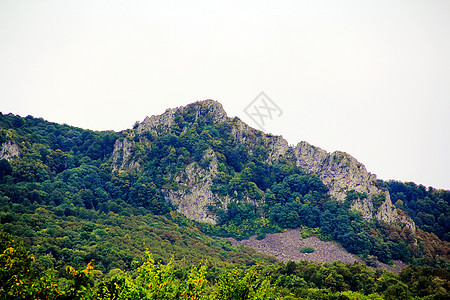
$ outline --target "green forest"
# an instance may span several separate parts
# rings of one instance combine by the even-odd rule
[[[161,128],[157,134],[149,132],[138,134],[137,127],[120,132],[107,131],[99,132],[48,122],[40,118],[0,114],[0,144],[10,143],[20,146],[20,157],[0,160],[1,283],[0,299],[48,299],[380,299],[444,299],[449,296],[449,210],[450,192],[397,181],[379,181],[379,185],[389,190],[394,204],[413,219],[418,228],[415,234],[400,225],[376,221],[366,222],[357,211],[349,209],[352,199],[368,197],[351,190],[342,204],[327,195],[328,189],[316,175],[308,173],[296,166],[294,158],[287,156],[271,163],[262,132],[254,130],[245,133],[248,144],[239,144],[233,137],[234,119],[215,124],[207,108],[198,116],[198,104],[185,107],[183,114],[176,115],[171,128]],[[280,263],[273,258],[244,247],[235,247],[221,237],[245,239],[255,234],[261,240],[266,234],[299,227],[307,228],[322,240],[337,241],[348,251],[361,257],[368,265],[296,263]],[[212,205],[208,210],[219,220],[217,225],[195,222],[176,212],[176,207],[166,200],[165,191],[187,188],[175,180],[176,174],[194,162],[206,169],[212,162],[203,153],[211,148],[218,160],[218,174],[213,180],[212,192],[218,195],[232,199],[228,206]],[[141,169],[131,168],[121,172],[113,171],[111,158],[115,143],[125,139],[133,142],[132,157],[140,163]],[[411,265],[398,274],[373,269],[376,260],[391,264],[396,260],[401,260]]]
[[[91,261],[84,267],[74,268],[68,265],[64,271],[42,266],[30,252],[21,243],[16,241],[8,234],[0,230],[0,295],[1,299],[231,299],[391,299],[448,299],[448,293],[450,277],[448,270],[429,267],[408,266],[398,274],[379,270],[360,264],[351,265],[337,262],[330,264],[299,262],[292,262],[262,265],[257,264],[250,267],[223,265],[219,266],[207,260],[188,266],[175,261],[173,257],[167,261],[155,260],[153,255],[147,251],[141,259],[130,271],[124,271],[118,268],[113,269],[105,276],[101,276],[101,271],[97,270]]]

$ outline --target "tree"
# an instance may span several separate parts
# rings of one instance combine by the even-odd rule
[[[50,169],[52,172],[59,173],[63,171],[67,168],[68,164],[68,155],[59,149],[57,149],[57,150],[47,155],[46,160],[47,158],[47,165]]]
[[[398,282],[394,285],[392,285],[388,287],[384,293],[384,296],[386,300],[405,300],[412,299],[412,298],[407,285],[401,282]]]
[[[213,295],[214,299],[225,300],[237,300],[235,299],[243,300],[250,299],[254,300],[277,299],[281,299],[281,296],[277,296],[273,287],[271,286],[269,281],[258,274],[256,265],[249,270],[243,273],[237,269],[228,270],[222,275]]]
[[[63,295],[63,291],[58,287],[56,275],[58,273],[53,269],[48,269],[43,273],[35,277],[32,271],[32,265],[35,259],[22,244],[14,240],[11,235],[7,234],[0,229],[0,299],[54,299]]]
[[[12,169],[11,165],[8,160],[4,159],[1,159],[0,162],[0,182],[3,182],[5,177],[12,174]]]

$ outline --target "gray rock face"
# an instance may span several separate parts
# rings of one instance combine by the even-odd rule
[[[222,106],[219,102],[212,100],[204,100],[206,101],[197,102],[187,106],[174,108],[175,109],[167,109],[162,115],[146,117],[143,122],[138,125],[137,132],[139,134],[149,131],[154,135],[159,135],[160,132],[167,133],[171,133],[171,128],[174,123],[175,116],[180,115],[180,116],[192,110],[195,115],[195,122],[201,116],[206,117],[213,125],[227,120],[228,118]]]
[[[410,228],[414,233],[415,229],[415,225],[413,221],[406,217],[400,217],[390,198],[390,194],[386,189],[382,189],[378,187],[376,176],[368,172],[363,164],[359,163],[355,158],[346,153],[337,151],[331,154],[322,149],[311,145],[306,142],[301,142],[293,149],[297,160],[297,165],[317,175],[329,189],[329,194],[334,197],[339,201],[344,201],[349,191],[354,191],[360,193],[365,193],[367,197],[359,197],[351,203],[351,208],[361,212],[364,219],[369,220],[375,218],[387,222],[397,222],[402,223]],[[374,207],[374,201],[375,197],[384,197],[384,201],[378,207]]]
[[[211,192],[212,180],[216,175],[218,164],[217,158],[213,150],[209,149],[205,153],[203,158],[210,161],[209,166],[207,169],[202,168],[198,163],[194,162],[190,164],[179,174],[175,177],[175,181],[183,188],[176,190],[168,190],[164,191],[171,203],[177,206],[177,211],[183,214],[190,219],[211,224],[216,224],[216,216],[208,212],[208,207],[213,204],[220,203],[226,207],[231,199],[228,197],[221,198]]]
[[[132,159],[132,150],[135,142],[131,141],[126,138],[122,139],[118,139],[115,143],[113,152],[112,157],[112,167],[113,171],[117,171],[121,172],[133,168],[139,168],[140,164],[136,161]]]
[[[294,149],[295,154],[297,159],[297,165],[306,169],[314,173],[318,173],[322,168],[326,161],[328,157],[328,153],[322,149],[309,144],[303,141],[298,144]]]
[[[270,162],[275,162],[279,160],[282,157],[286,156],[286,154],[291,148],[286,140],[284,139],[280,136],[275,136],[267,139],[267,144],[270,148],[271,149],[269,159]]]
[[[201,116],[214,124],[229,120],[222,106],[219,102],[212,100],[206,100],[191,104],[187,106],[170,109],[167,109],[163,114],[155,116],[147,117],[138,126],[135,132],[130,133],[129,138],[122,138],[117,140],[115,144],[112,156],[112,170],[120,172],[125,171],[131,168],[140,168],[139,157],[134,157],[134,148],[136,144],[133,140],[135,136],[139,137],[140,142],[142,142],[146,139],[140,139],[140,135],[146,132],[150,132],[154,136],[171,133],[174,122],[176,116],[182,116],[190,113],[194,115],[194,123]]]
[[[234,125],[231,130],[232,135],[235,143],[240,145],[244,145],[249,150],[249,154],[252,155],[252,150],[256,143],[260,142],[263,143],[264,147],[270,149],[268,160],[269,163],[278,161],[282,156],[283,158],[291,148],[286,140],[282,136],[278,136],[262,134],[261,139],[260,137],[259,141],[257,136],[248,133],[260,132],[252,128],[245,123],[238,119],[234,121]]]
[[[9,161],[11,161],[13,158],[21,156],[20,155],[20,149],[18,145],[17,144],[10,141],[9,141],[2,143],[0,150],[0,159],[5,159]]]
[[[173,125],[174,119],[174,113],[177,109],[178,108],[174,109],[168,109],[161,115],[156,116],[146,117],[142,123],[140,123],[137,129],[137,133],[140,134],[144,132],[149,131],[154,135],[158,134],[157,128],[163,129],[164,131],[169,132],[172,125]]]
[[[294,149],[297,160],[297,165],[317,174],[319,177],[330,190],[330,194],[340,201],[344,201],[348,191],[353,190],[357,192],[371,194],[379,193],[380,191],[376,186],[376,176],[368,172],[364,166],[351,156],[343,152],[328,153],[324,150],[304,142],[300,142]]]

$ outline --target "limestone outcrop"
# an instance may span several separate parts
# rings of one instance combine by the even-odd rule
[[[138,125],[137,130],[137,134],[141,134],[148,131],[154,135],[158,135],[161,133],[170,133],[176,116],[183,117],[189,116],[187,122],[196,122],[201,115],[204,119],[212,124],[216,124],[228,120],[227,115],[222,106],[219,102],[212,100],[205,100],[188,105],[183,107],[179,107],[171,109],[167,109],[163,114],[155,116],[146,117],[143,122]]]
[[[351,208],[360,211],[364,219],[369,220],[373,218],[387,222],[397,222],[402,223],[409,227],[414,233],[415,225],[411,219],[399,216],[396,209],[391,200],[388,190],[380,188],[375,175],[368,172],[363,164],[359,162],[353,157],[346,153],[337,151],[330,154],[324,150],[304,142],[300,142],[294,149],[297,165],[317,175],[329,189],[329,194],[337,200],[342,202],[347,199],[347,194],[352,191],[357,195],[357,199],[351,199]]]
[[[189,122],[194,123],[201,117],[211,124],[216,124],[228,120],[226,113],[219,102],[212,100],[205,100],[182,107],[167,109],[163,114],[144,118],[143,122],[138,124],[137,128],[126,136],[118,139],[115,144],[112,156],[112,170],[122,172],[131,168],[135,168],[139,169],[141,165],[139,161],[141,157],[136,157],[135,148],[137,143],[143,143],[148,145],[148,141],[144,135],[145,133],[149,133],[153,136],[172,133],[173,126],[175,118],[182,118]]]
[[[216,155],[212,149],[208,149],[204,154],[203,159],[208,160],[210,165],[206,168],[203,168],[196,162],[191,163],[181,172],[175,176],[175,182],[179,184],[180,188],[176,190],[169,189],[164,191],[167,198],[177,207],[177,211],[183,214],[190,219],[207,223],[216,224],[217,216],[210,213],[209,206],[220,202],[225,208],[231,199],[228,197],[219,197],[211,191],[212,181],[218,172],[217,168],[218,164]]]
[[[133,147],[136,143],[126,138],[116,140],[112,156],[112,167],[113,171],[117,171],[121,172],[133,168],[139,168],[140,166],[139,162],[135,160],[132,160],[133,154]]]
[[[5,159],[9,161],[11,161],[13,158],[21,156],[20,155],[20,149],[18,145],[17,144],[10,141],[6,141],[1,145],[0,152],[0,159]]]

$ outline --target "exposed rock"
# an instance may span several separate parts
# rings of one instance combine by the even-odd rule
[[[304,168],[309,171],[314,173],[318,173],[321,171],[322,167],[325,163],[329,155],[326,151],[322,149],[309,144],[303,141],[298,144],[294,149],[295,154],[297,159],[297,165]]]
[[[330,195],[334,196],[339,201],[344,201],[348,191],[353,190],[360,193],[374,194],[380,192],[376,185],[376,176],[368,172],[365,167],[354,158],[346,153],[337,151],[330,154],[324,150],[311,145],[306,142],[300,142],[294,149],[297,160],[297,165],[304,168],[309,171],[317,174],[327,187],[328,186]]]
[[[373,217],[373,207],[372,200],[371,202],[368,198],[364,198],[362,199],[358,198],[352,203],[351,208],[360,212],[362,216],[365,220],[371,220]]]
[[[261,133],[260,140],[266,148],[270,149],[268,160],[269,164],[270,163],[278,161],[281,157],[285,156],[290,149],[288,142],[281,136],[277,136],[265,134],[257,130],[252,128],[245,123],[240,120],[237,118],[233,120],[233,125],[231,129],[231,133],[233,137],[235,143],[239,145],[245,145],[246,149],[249,149],[249,154],[251,155],[252,150],[258,142],[257,139],[259,138],[254,133]]]
[[[356,255],[349,253],[341,246],[335,242],[328,242],[322,241],[315,237],[311,237],[303,239],[301,233],[298,229],[292,229],[278,233],[267,234],[265,238],[261,240],[257,240],[255,235],[246,240],[238,241],[232,238],[227,238],[233,245],[238,246],[242,245],[245,246],[250,247],[261,253],[272,255],[284,262],[291,261],[298,262],[302,260],[316,262],[331,263],[335,261],[340,261],[351,264],[355,262],[364,264],[364,261]],[[303,253],[299,251],[305,247],[310,247],[314,248],[314,253]]]
[[[167,109],[163,114],[149,117],[146,117],[129,136],[129,138],[139,137],[140,142],[144,141],[139,136],[145,132],[149,132],[154,136],[171,133],[176,116],[182,116],[188,113],[193,113],[195,116],[194,123],[201,116],[209,122],[214,124],[229,120],[222,106],[219,102],[212,100],[204,100],[182,107]],[[133,148],[136,143],[132,140],[125,138],[116,140],[112,156],[112,170],[121,172],[131,168],[140,168],[139,157],[133,157]]]
[[[398,218],[397,221],[398,222],[403,224],[410,229],[412,233],[415,233],[416,231],[416,227],[414,221],[408,216],[407,216],[405,212],[399,209],[397,209]],[[416,242],[417,244],[417,241]]]
[[[158,135],[157,129],[161,129],[166,132],[169,132],[172,125],[174,121],[174,113],[179,109],[177,108],[173,109],[167,109],[163,114],[155,116],[155,115],[149,117],[147,116],[142,123],[140,123],[137,129],[137,133],[140,134],[144,132],[149,131],[154,135]]]
[[[226,113],[222,106],[219,102],[212,100],[204,100],[206,101],[197,102],[199,105],[199,110],[198,108],[196,119],[201,114],[207,113],[209,118],[209,121],[213,124],[217,124],[228,120],[227,114]]]
[[[132,150],[135,143],[134,141],[131,141],[126,138],[116,140],[112,156],[112,167],[113,171],[117,171],[121,172],[133,168],[139,168],[140,166],[139,162],[135,160],[132,160]]]
[[[239,144],[241,143],[245,143],[246,141],[245,136],[248,131],[251,130],[249,126],[245,123],[240,120],[241,119],[236,119],[233,127],[231,133],[233,137],[235,142]]]
[[[314,262],[331,263],[335,261],[340,261],[349,264],[357,263],[364,264],[366,263],[359,257],[346,251],[344,248],[335,242],[328,242],[322,241],[315,237],[302,238],[301,233],[298,229],[290,229],[279,233],[267,234],[265,238],[261,240],[257,240],[255,235],[246,240],[237,241],[233,238],[224,238],[230,241],[235,246],[244,246],[252,248],[261,253],[271,255],[284,262],[291,261],[298,262],[303,260]],[[408,265],[400,261],[394,261],[395,267],[388,266],[376,260],[376,268],[398,273]],[[299,251],[305,247],[310,247],[315,250],[311,253],[303,253]]]
[[[5,159],[9,161],[11,161],[13,158],[21,156],[20,155],[20,149],[18,145],[17,144],[10,141],[9,141],[2,143],[0,150],[0,159]]]
[[[280,158],[286,155],[286,153],[290,148],[290,147],[287,141],[280,136],[275,136],[268,138],[268,140],[270,142],[269,146],[271,150],[270,153],[269,161],[271,162],[275,162],[279,160],[279,158]]]
[[[166,196],[171,202],[173,204],[177,206],[177,211],[183,214],[190,219],[207,223],[215,224],[217,217],[209,212],[208,207],[213,204],[221,203],[226,207],[230,200],[227,196],[222,198],[212,193],[211,189],[212,183],[212,179],[216,176],[218,164],[216,154],[209,148],[205,153],[203,157],[204,161],[209,161],[209,165],[207,169],[201,167],[198,163],[194,162],[190,164],[179,174],[173,179],[182,187],[177,190],[170,189],[165,191]]]
[[[376,213],[376,219],[381,220],[382,220],[389,223],[399,221],[399,216],[395,207],[392,203],[389,192],[386,189],[384,192],[385,199],[384,203],[381,204]]]
[[[369,220],[375,218],[387,222],[398,222],[408,226],[414,233],[415,229],[414,221],[407,217],[400,218],[394,205],[392,204],[389,193],[386,189],[382,189],[378,187],[376,176],[368,172],[363,164],[359,163],[355,158],[346,153],[337,151],[331,154],[322,149],[311,145],[306,142],[301,142],[293,149],[297,160],[297,165],[309,171],[318,175],[319,177],[329,189],[329,194],[334,197],[339,201],[344,201],[349,191],[354,191],[360,193],[365,193],[368,197],[355,199],[350,207],[361,212],[364,219]],[[373,198],[379,195],[384,195],[384,201],[376,209],[373,204]]]
[[[137,130],[138,134],[149,131],[154,135],[158,135],[161,133],[170,133],[172,125],[174,124],[175,116],[179,115],[181,116],[191,110],[193,110],[195,114],[195,121],[197,121],[200,116],[204,116],[207,120],[213,124],[216,124],[228,120],[227,115],[222,106],[219,102],[212,100],[207,100],[194,103],[187,106],[178,107],[173,109],[168,109],[161,115],[146,117],[143,122],[138,125]]]

